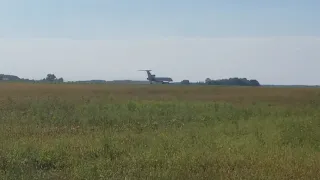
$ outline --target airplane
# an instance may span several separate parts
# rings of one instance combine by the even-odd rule
[[[156,75],[153,75],[149,72],[152,70],[137,70],[140,71],[146,71],[148,76],[147,81],[148,79],[151,85],[153,81],[154,82],[156,82],[154,83],[161,82],[163,84],[170,84],[168,83],[173,81],[172,78],[168,77],[156,77]]]

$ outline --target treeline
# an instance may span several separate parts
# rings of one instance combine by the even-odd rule
[[[256,80],[255,79],[249,80],[246,78],[234,78],[224,79],[212,80],[209,78],[208,78],[204,81],[206,82],[200,82],[192,83],[188,80],[183,80],[179,83],[182,84],[190,84],[207,85],[214,85],[231,86],[261,86],[259,82]]]
[[[246,78],[240,78],[234,77],[236,78],[223,79],[213,80],[209,78],[205,78],[205,82],[200,82],[192,83],[188,80],[184,80],[179,83],[181,84],[196,84],[213,85],[234,86],[261,86],[259,82],[255,79],[249,80]],[[0,74],[0,81],[8,81],[21,82],[42,83],[65,83],[63,77],[57,78],[55,74],[49,74],[44,78],[40,80],[33,80],[20,78],[17,76]],[[128,80],[108,81],[108,82],[104,80],[90,80],[86,81],[80,81],[66,82],[68,83],[83,84],[81,83],[96,84],[100,84],[113,83],[120,84],[118,83],[125,84],[147,84],[150,82],[146,81],[134,81]]]
[[[46,82],[50,82],[63,83],[64,81],[64,79],[62,78],[58,78],[53,74],[47,74],[46,78],[40,79],[42,80],[37,80],[29,79],[19,78],[19,77],[14,75],[10,75],[0,74],[0,81],[8,81],[12,82],[10,81],[17,82],[31,82],[35,83]]]
[[[224,79],[212,80],[208,78],[207,78],[205,82],[206,84],[211,85],[217,85],[234,86],[261,86],[259,82],[256,80],[255,79],[249,80],[246,78],[234,78]]]
[[[18,76],[10,75],[0,74],[0,80],[7,80],[14,81],[21,80]]]
[[[97,80],[79,81],[73,81],[65,82],[63,78],[62,77],[58,78],[57,78],[55,74],[46,74],[48,75],[44,78],[39,80],[29,79],[19,78],[19,77],[14,75],[10,75],[0,74],[0,81],[13,82],[20,82],[37,83],[60,83],[77,84],[104,84],[108,82],[104,80]]]

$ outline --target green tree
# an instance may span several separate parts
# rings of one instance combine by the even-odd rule
[[[48,81],[52,82],[56,80],[56,76],[53,74],[47,74],[47,76],[45,80]]]
[[[62,83],[63,81],[64,83],[64,79],[62,77],[57,80],[57,81]]]
[[[213,81],[209,78],[206,78],[205,81],[206,84],[210,84],[211,81]]]

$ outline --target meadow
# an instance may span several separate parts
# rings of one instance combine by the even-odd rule
[[[246,87],[188,86],[152,85],[88,85],[0,83],[0,179],[71,179],[182,179],[309,179],[319,179],[320,175],[320,88],[282,88]]]

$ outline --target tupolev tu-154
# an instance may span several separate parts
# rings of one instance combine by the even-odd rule
[[[138,70],[141,71],[146,71],[148,76],[147,79],[148,81],[149,79],[150,84],[153,84],[153,82],[157,83],[168,84],[173,81],[172,78],[168,77],[155,77],[157,76],[150,73],[152,71],[150,70]]]

